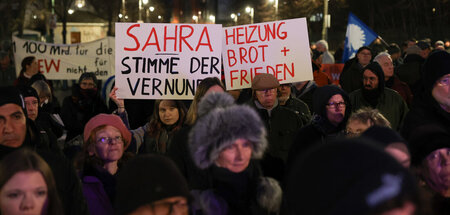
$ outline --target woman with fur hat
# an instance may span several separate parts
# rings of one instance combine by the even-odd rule
[[[131,134],[118,116],[110,114],[99,114],[91,119],[86,125],[84,129],[84,137],[83,154],[80,158],[80,162],[82,167],[81,176],[83,187],[83,192],[87,201],[90,213],[93,214],[113,214],[113,202],[115,199],[115,194],[116,176],[121,166],[126,159],[124,152],[129,145],[131,140]]]
[[[214,93],[208,95],[200,101],[199,105],[197,122],[192,128],[189,134],[189,145],[192,157],[196,166],[208,173],[203,182],[207,185],[205,189],[192,191],[196,197],[197,207],[192,210],[201,214],[268,214],[277,212],[281,201],[281,190],[277,182],[273,179],[263,177],[258,164],[254,159],[261,158],[267,146],[266,131],[263,123],[256,112],[249,106],[234,105],[234,100],[228,93]]]

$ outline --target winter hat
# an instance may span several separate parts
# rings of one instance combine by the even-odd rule
[[[444,42],[441,40],[439,40],[435,42],[435,46],[444,46]]]
[[[6,104],[11,104],[9,103],[15,104],[19,106],[23,109],[25,110],[25,107],[24,98],[21,94],[18,88],[11,86],[8,86],[4,87],[0,87],[0,106],[2,106]]]
[[[329,144],[320,145],[310,150],[297,160],[287,180],[286,195],[286,204],[289,214],[325,214],[330,215],[353,214],[368,214],[394,203],[393,208],[402,206],[405,201],[417,202],[417,189],[415,180],[408,170],[399,164],[396,160],[370,141],[362,138],[337,140]]]
[[[267,146],[266,133],[265,127],[258,114],[250,107],[246,105],[234,105],[234,99],[227,93],[212,93],[205,96],[199,104],[199,118],[189,133],[189,143],[191,154],[195,164],[201,169],[205,169],[212,165],[219,156],[220,152],[228,146],[232,145],[235,140],[242,138],[247,140],[253,144],[252,158],[261,158]]]
[[[450,148],[450,134],[442,128],[436,125],[424,125],[415,129],[411,137],[410,143],[411,155],[411,164],[414,166],[419,166],[426,157],[432,152],[438,149],[445,148]]]
[[[121,215],[129,214],[141,206],[163,199],[177,196],[186,197],[189,201],[190,195],[187,183],[185,179],[172,160],[161,155],[151,154],[147,154],[145,155],[139,155],[127,162],[126,164],[118,174],[117,180],[116,207],[116,214]]]
[[[401,137],[399,133],[388,127],[387,127],[375,125],[369,128],[365,131],[363,132],[361,136],[366,137],[375,141],[376,141],[381,144],[382,147],[384,148],[391,144],[391,143],[400,142],[406,144],[406,140],[402,137]]]
[[[279,86],[280,84],[278,80],[271,74],[265,73],[261,74],[259,74],[254,77],[252,83],[252,90],[262,90],[275,88]]]
[[[117,115],[111,114],[98,114],[89,120],[84,129],[84,142],[86,143],[88,140],[91,134],[92,130],[93,130],[98,127],[104,125],[108,125],[112,126],[116,128],[121,132],[122,136],[125,141],[124,149],[126,149],[129,145],[131,141],[131,134],[130,132],[122,121]]]
[[[450,74],[450,55],[448,52],[444,51],[436,51],[429,56],[425,62],[423,66],[423,81],[425,89],[427,92],[431,92],[437,80],[438,80],[445,75]]]
[[[361,137],[366,137],[375,141],[382,147],[384,148],[391,147],[399,150],[403,152],[408,155],[410,155],[406,140],[397,132],[392,129],[391,128],[382,126],[381,126],[376,125],[372,126],[362,133]]]
[[[24,99],[27,97],[33,97],[37,98],[37,99],[39,103],[39,97],[37,91],[33,88],[29,86],[24,86],[20,88],[20,91]]]

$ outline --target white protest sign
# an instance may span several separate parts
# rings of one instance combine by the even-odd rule
[[[258,74],[265,73],[273,74],[281,83],[289,83],[309,80],[313,80],[309,42],[306,19],[304,18],[295,19],[230,27],[223,29],[223,45],[222,56],[223,56],[226,85],[227,90],[235,89],[250,88],[253,77]]]
[[[20,73],[22,60],[26,57],[31,56],[35,57],[39,67],[39,71],[44,74],[47,79],[54,80],[64,80],[73,79],[78,80],[82,73],[89,72],[94,72],[98,79],[106,79],[113,75],[114,75],[114,38],[110,37],[98,40],[92,42],[66,45],[64,44],[53,44],[21,39],[13,36],[13,47],[16,71],[18,75]]]
[[[127,23],[116,23],[116,85],[118,89],[117,94],[119,98],[138,99],[192,99],[199,82],[206,77],[220,77],[221,64],[222,30],[222,25],[182,24]]]

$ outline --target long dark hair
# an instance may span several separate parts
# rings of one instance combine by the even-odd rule
[[[47,206],[42,210],[48,212],[42,214],[63,214],[63,212],[60,200],[57,191],[53,175],[51,170],[47,163],[37,154],[29,149],[24,148],[15,151],[7,155],[0,163],[0,189],[17,173],[21,172],[32,171],[37,171],[42,175],[47,186]]]
[[[29,57],[25,57],[22,61],[21,64],[21,68],[20,75],[22,75],[26,70],[26,66],[28,66],[32,64],[32,63],[36,58],[33,56],[27,56]]]
[[[156,100],[153,113],[151,118],[150,121],[150,125],[148,131],[149,136],[152,137],[159,138],[160,131],[163,126],[163,124],[160,118],[159,113],[159,107],[162,101],[166,101],[174,103],[174,107],[177,108],[179,114],[179,118],[175,126],[171,131],[176,131],[180,129],[183,125],[184,124],[187,112],[186,108],[183,102],[182,102],[178,100]]]

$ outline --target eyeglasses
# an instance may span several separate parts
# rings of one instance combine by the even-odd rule
[[[440,86],[449,86],[450,84],[450,76],[447,76],[439,80],[438,79],[438,83],[436,83]]]
[[[327,103],[326,106],[330,108],[339,108],[337,107],[341,108],[346,106],[346,103],[344,102],[340,102],[336,103],[334,102],[330,102],[332,103]]]
[[[117,136],[112,138],[108,137],[102,137],[97,140],[97,143],[102,144],[112,144],[113,142],[116,143],[123,143],[123,140],[121,136]]]
[[[167,202],[155,203],[151,203],[150,206],[155,214],[165,214],[169,215],[175,212],[175,214],[181,214],[188,211],[188,204],[184,201],[177,201],[173,202]]]

